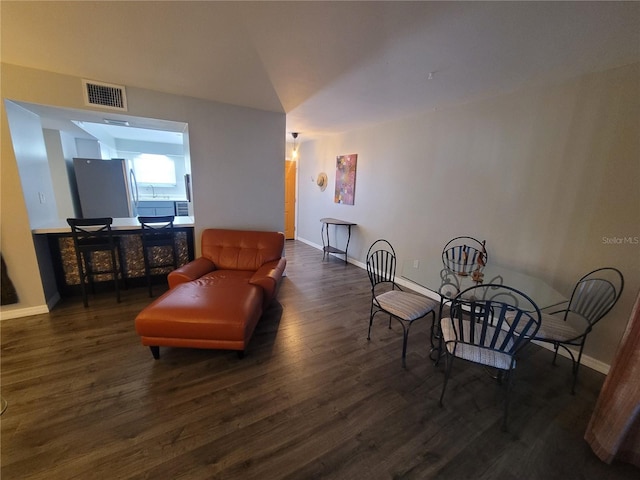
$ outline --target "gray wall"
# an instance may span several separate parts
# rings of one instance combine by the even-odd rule
[[[127,87],[128,115],[185,122],[189,124],[190,157],[193,179],[196,246],[199,254],[199,239],[202,229],[209,227],[225,227],[255,229],[284,230],[284,195],[285,113],[263,111]],[[37,266],[35,248],[31,233],[31,211],[27,212],[25,195],[35,188],[28,184],[28,190],[23,191],[18,165],[7,122],[7,110],[3,101],[1,149],[2,158],[1,183],[1,250],[20,298],[20,304],[1,308],[3,315],[17,316],[21,313],[38,313],[46,309],[45,295]],[[85,109],[80,78],[5,64],[1,64],[1,98],[59,107]],[[42,158],[46,158],[43,134],[40,126],[40,140],[34,143],[34,148],[42,150]],[[57,217],[54,207],[51,212],[38,218],[38,222]]]
[[[597,267],[615,266],[625,274],[626,286],[620,302],[605,320],[594,329],[585,351],[606,370],[623,332],[640,285],[640,246],[636,243],[611,243],[607,238],[640,238],[640,133],[639,64],[579,77],[567,83],[531,88],[446,109],[426,112],[419,116],[303,143],[300,150],[297,237],[317,246],[321,244],[319,218],[336,217],[357,223],[349,250],[355,262],[364,262],[368,245],[380,237],[389,239],[402,260],[438,257],[446,240],[462,234],[486,239],[492,262],[517,268],[542,277],[568,296],[577,278]],[[335,204],[333,198],[336,155],[358,153],[355,206]],[[323,170],[329,177],[329,187],[322,193],[312,180]]]
[[[70,186],[68,171],[67,161],[64,155],[63,136],[61,131],[49,129],[43,129],[44,137],[51,175],[57,208],[57,213],[59,218],[76,217]]]
[[[47,277],[41,282],[40,271],[30,230],[29,218],[36,222],[44,222],[49,218],[58,216],[42,127],[38,116],[11,102],[1,102],[4,116],[2,121],[0,210],[1,228],[1,250],[11,279],[17,291],[19,303],[1,308],[13,310],[26,308],[29,313],[41,313],[47,310],[44,292],[54,294],[51,289],[52,279]],[[12,119],[11,134],[17,141],[17,146],[12,148],[7,117]],[[46,245],[38,244],[38,252],[46,251]],[[52,270],[45,265],[43,270],[48,276]],[[19,170],[15,158],[21,158]]]

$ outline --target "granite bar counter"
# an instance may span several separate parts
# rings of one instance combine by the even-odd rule
[[[81,294],[79,277],[73,241],[70,228],[65,219],[57,219],[32,229],[32,233],[39,238],[46,237],[60,296],[68,296]],[[114,218],[112,225],[113,235],[120,238],[120,244],[123,249],[126,276],[128,286],[139,286],[146,285],[146,280],[141,238],[141,227],[137,218]],[[174,224],[179,267],[194,259],[194,221],[192,216],[180,216],[175,218]],[[172,268],[168,267],[164,270],[158,269],[154,271],[154,283],[166,282],[166,276]],[[106,288],[113,287],[110,275],[105,275],[104,278],[96,277],[97,282]],[[108,254],[97,252],[93,260],[96,264],[109,261]],[[166,250],[157,249],[156,256],[170,255],[168,246]],[[162,263],[162,259],[157,256],[158,263]]]

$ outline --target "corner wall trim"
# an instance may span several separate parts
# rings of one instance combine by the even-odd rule
[[[54,295],[50,298],[47,301],[47,305],[48,311],[51,311],[53,308],[61,299],[60,293],[56,291]]]

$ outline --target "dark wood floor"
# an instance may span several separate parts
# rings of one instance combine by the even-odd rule
[[[323,263],[320,251],[299,242],[287,241],[286,252],[289,263],[278,299],[259,323],[246,357],[240,361],[234,352],[163,348],[158,362],[139,342],[132,323],[136,315],[149,301],[146,288],[124,291],[119,305],[110,293],[90,298],[90,308],[84,309],[80,299],[64,301],[49,314],[1,322],[2,394],[10,404],[1,418],[1,479],[119,479],[123,478],[188,479],[465,479],[638,479],[639,470],[626,464],[605,465],[596,458],[582,438],[604,376],[585,368],[582,372],[576,397],[569,394],[569,364],[562,358],[557,368],[550,365],[551,353],[532,344],[517,369],[509,434],[500,431],[502,391],[484,370],[461,362],[456,363],[443,408],[437,406],[444,373],[428,360],[428,322],[415,325],[410,337],[406,371],[400,367],[401,331],[396,323],[390,331],[382,319],[374,326],[371,342],[366,340],[370,296],[365,271],[334,259]]]

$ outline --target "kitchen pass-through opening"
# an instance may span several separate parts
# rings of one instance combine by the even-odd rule
[[[31,224],[41,222],[43,218],[64,218],[89,216],[134,217],[140,214],[140,208],[148,208],[149,202],[166,213],[170,206],[175,215],[193,215],[188,123],[131,116],[118,113],[70,109],[5,100],[11,135]],[[94,210],[90,203],[100,205],[100,209]],[[33,159],[33,151],[39,152],[39,158]],[[84,163],[80,174],[78,163]],[[42,144],[34,146],[40,137]]]

